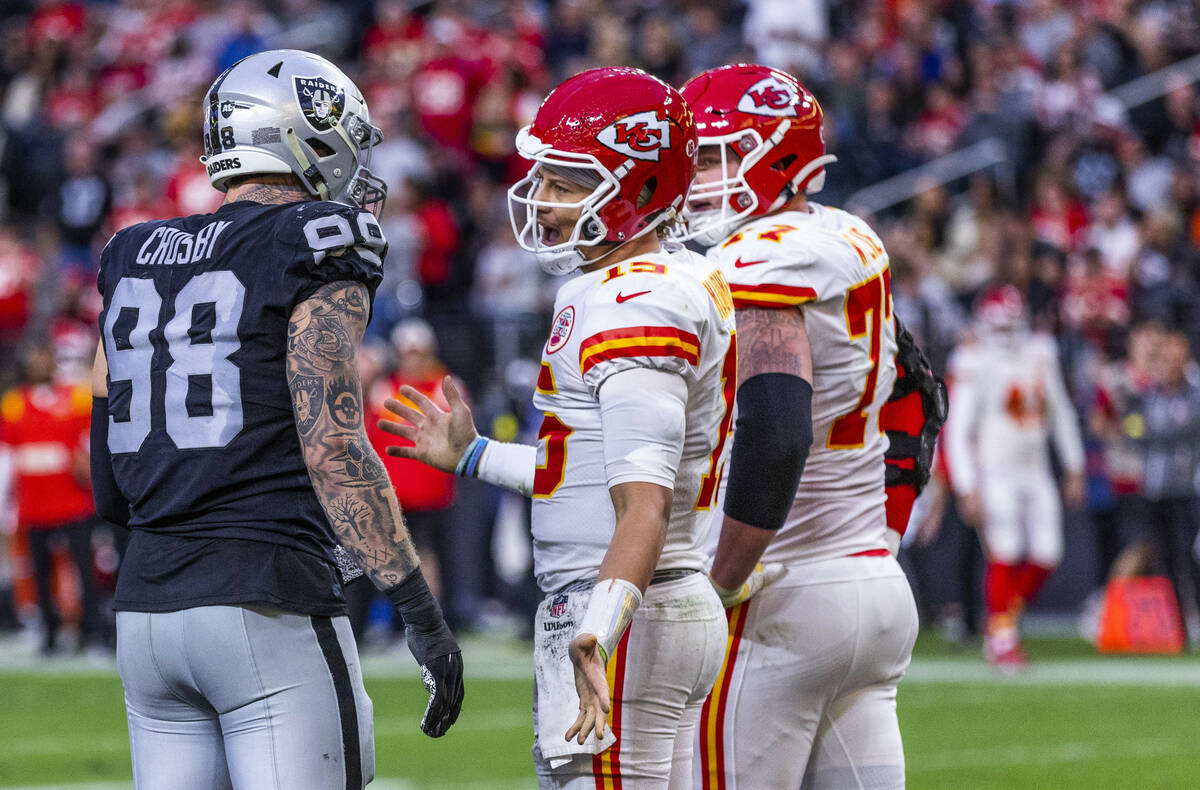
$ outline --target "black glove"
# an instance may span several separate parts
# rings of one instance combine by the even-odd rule
[[[421,730],[431,737],[441,737],[458,718],[464,696],[463,667],[461,651],[418,567],[412,571],[397,585],[385,591],[406,625],[406,638],[410,651],[421,667],[421,678],[431,696],[420,724]]]

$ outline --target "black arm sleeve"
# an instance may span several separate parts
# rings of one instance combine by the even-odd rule
[[[751,377],[738,388],[737,403],[739,412],[729,466],[724,512],[729,517],[759,528],[778,530],[783,524],[792,505],[813,437],[811,410],[812,386],[800,377],[782,373],[765,373]]]
[[[108,521],[127,528],[130,517],[130,505],[118,488],[113,472],[107,437],[108,417],[107,398],[93,397],[90,431],[90,468],[93,496],[97,514]]]

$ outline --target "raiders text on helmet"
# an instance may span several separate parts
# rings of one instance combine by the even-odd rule
[[[368,171],[371,149],[383,140],[379,129],[370,124],[369,111],[360,91],[335,65],[317,55],[297,50],[272,50],[251,55],[237,62],[218,77],[207,93],[204,129],[205,156],[201,157],[214,188],[226,192],[230,178],[254,174],[293,173],[314,197],[379,211],[386,196],[386,185]]]

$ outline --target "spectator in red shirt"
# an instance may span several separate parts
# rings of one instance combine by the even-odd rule
[[[1094,247],[1089,247],[1083,251],[1082,260],[1074,263],[1068,276],[1062,304],[1062,317],[1067,326],[1077,331],[1095,347],[1101,349],[1114,348],[1127,327],[1130,319],[1127,282],[1106,268],[1100,251]]]
[[[12,452],[19,530],[27,530],[39,605],[44,625],[42,652],[48,654],[56,650],[61,618],[54,598],[52,547],[56,540],[66,540],[78,574],[82,608],[79,647],[102,644],[103,632],[95,583],[90,539],[95,513],[90,489],[87,444],[90,422],[90,394],[85,388],[55,383],[56,363],[53,349],[46,344],[31,349],[25,359],[25,384],[5,394],[0,403],[0,437]]]
[[[1072,196],[1060,178],[1052,173],[1040,173],[1035,180],[1035,198],[1029,213],[1029,221],[1036,238],[1064,252],[1069,252],[1074,250],[1088,224],[1087,212],[1081,202]]]
[[[442,597],[449,553],[448,518],[455,494],[454,476],[416,462],[387,455],[384,449],[397,443],[395,437],[377,430],[379,412],[367,416],[368,435],[384,462],[421,560],[422,571],[435,595]],[[442,381],[448,371],[437,356],[437,341],[432,327],[424,320],[413,318],[399,323],[391,335],[392,347],[397,359],[397,368],[389,383],[387,395],[406,402],[399,394],[400,387],[407,384],[428,396],[444,408],[449,408],[442,391]],[[382,399],[370,403],[376,409],[382,408]],[[443,610],[450,612],[443,601]]]

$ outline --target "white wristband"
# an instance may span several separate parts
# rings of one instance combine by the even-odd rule
[[[474,476],[488,483],[504,487],[526,496],[532,493],[536,463],[537,447],[530,445],[500,442],[488,439],[474,471]]]
[[[576,636],[585,633],[594,634],[597,638],[605,664],[617,645],[642,601],[642,594],[634,584],[623,579],[614,578],[600,580],[594,588],[585,614],[576,632]]]

